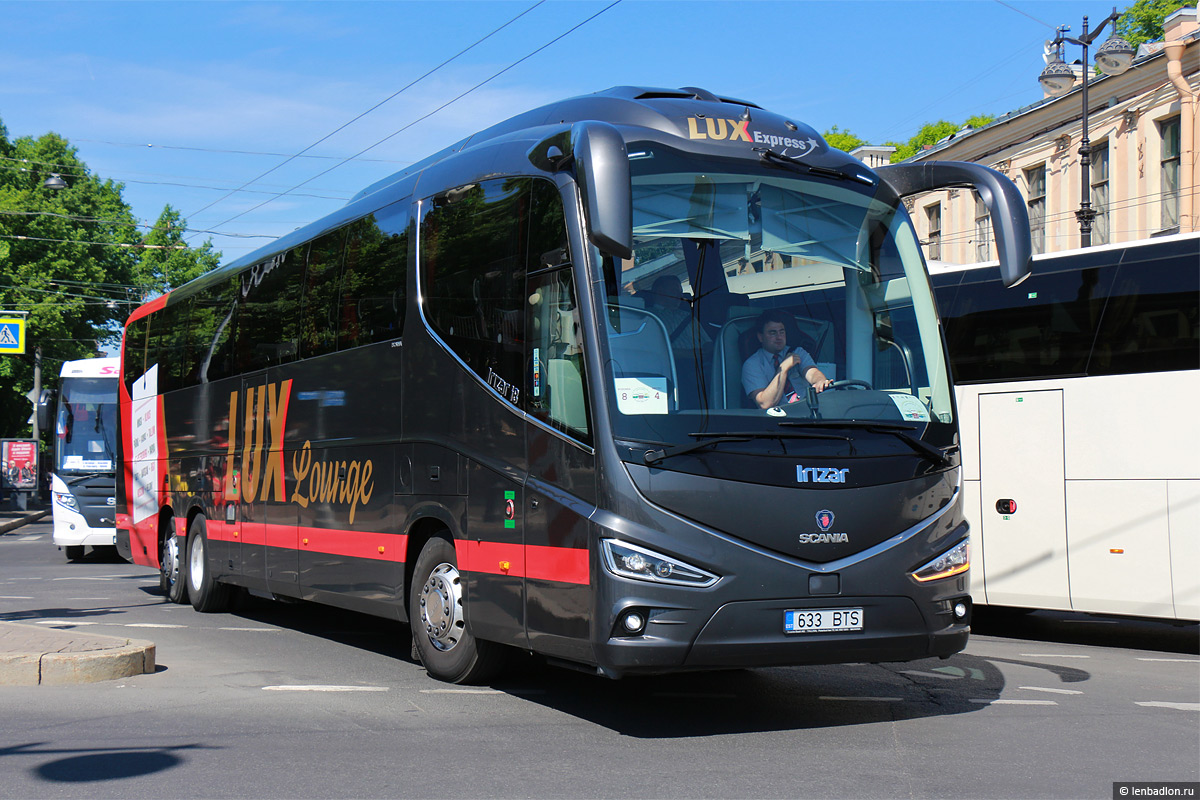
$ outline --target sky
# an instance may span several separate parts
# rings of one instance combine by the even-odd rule
[[[926,122],[1002,113],[1039,101],[1043,46],[1063,24],[1077,34],[1086,14],[1095,26],[1113,7],[1088,0],[786,0],[515,0],[372,2],[72,2],[0,0],[0,118],[11,138],[55,132],[69,140],[94,174],[124,184],[123,195],[142,224],[151,225],[168,203],[187,219],[191,245],[210,239],[228,262],[336,209],[364,187],[493,123],[552,101],[623,85],[671,88],[694,85],[805,121],[822,133],[835,126],[873,143],[908,140]]]

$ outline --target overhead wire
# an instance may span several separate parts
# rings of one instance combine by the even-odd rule
[[[282,162],[244,183],[238,188],[215,200],[187,216],[192,217],[214,206],[294,160],[382,106],[410,88],[452,62],[544,3],[546,0],[538,0],[534,4],[484,36],[423,74],[389,96],[341,125],[295,154],[289,156]],[[346,162],[341,160],[338,166]]]
[[[429,112],[421,116],[380,140],[329,168],[296,185],[294,188],[299,188],[314,180],[327,174],[411,128],[417,124],[434,115],[541,52],[621,3],[623,0],[614,0],[610,4],[497,72]],[[251,208],[244,210],[212,227],[219,228],[289,193],[284,192],[278,196],[270,198]]]

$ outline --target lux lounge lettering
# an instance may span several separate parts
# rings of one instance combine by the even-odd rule
[[[285,491],[284,435],[292,380],[249,388],[239,403],[239,391],[230,392],[229,409],[230,433],[227,452],[224,490],[226,498],[239,498],[245,502],[291,501],[305,508],[311,503],[329,503],[350,504],[349,523],[353,524],[358,504],[369,502],[373,493],[373,464],[371,460],[318,461],[313,458],[311,443],[307,440],[292,456],[294,489],[289,499]],[[242,444],[240,454],[238,448],[239,419]]]

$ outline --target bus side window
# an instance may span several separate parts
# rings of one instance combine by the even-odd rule
[[[301,358],[310,358],[333,352],[337,349],[337,333],[336,314],[340,276],[345,238],[345,231],[340,229],[312,241],[308,251],[308,261],[305,273],[303,298],[302,302],[300,336]]]
[[[338,349],[346,349],[398,338],[402,335],[405,315],[409,226],[408,200],[407,198],[351,225],[348,230],[344,264],[341,282],[338,318]]]
[[[469,185],[435,196],[425,203],[420,228],[420,278],[429,322],[440,339],[506,402],[522,409],[525,401],[518,389],[523,371],[525,278],[529,247],[531,178],[514,178]]]

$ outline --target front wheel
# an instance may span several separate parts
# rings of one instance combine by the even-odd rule
[[[187,575],[188,594],[192,605],[197,611],[206,613],[225,612],[231,607],[232,591],[230,586],[217,582],[213,573],[206,531],[206,518],[201,514],[193,519],[189,529],[188,544],[189,553]]]
[[[436,537],[425,544],[417,560],[409,592],[409,615],[414,644],[418,656],[430,675],[440,680],[458,684],[483,682],[498,673],[503,666],[504,653],[501,645],[476,639],[468,630],[466,624],[463,579],[457,569],[455,548],[446,538]]]

